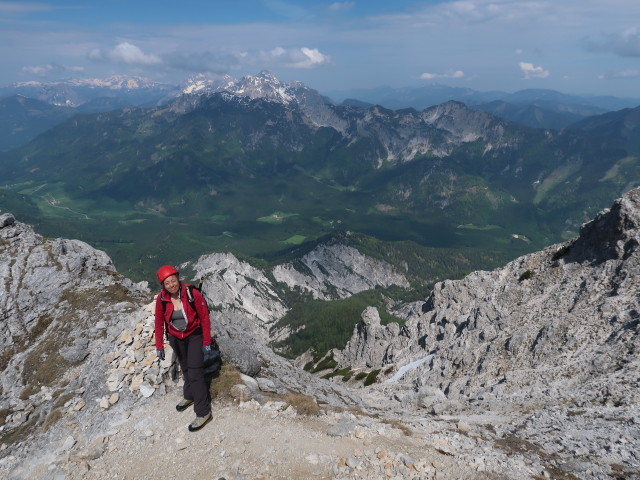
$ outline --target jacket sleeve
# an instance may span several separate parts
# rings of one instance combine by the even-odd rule
[[[164,350],[164,334],[165,328],[164,309],[164,305],[160,298],[160,294],[158,294],[156,298],[155,313],[155,338],[156,350]]]
[[[194,301],[197,314],[200,321],[200,325],[203,333],[203,345],[211,345],[211,325],[209,313],[206,301],[201,293],[194,288],[193,292]]]

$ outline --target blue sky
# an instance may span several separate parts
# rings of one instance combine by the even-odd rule
[[[640,3],[636,0],[446,0],[428,1],[388,0],[320,1],[254,0],[98,0],[48,0],[39,1],[0,1],[0,85],[33,80],[54,80],[73,77],[99,78],[115,74],[132,74],[177,84],[193,73],[228,74],[238,77],[268,69],[283,80],[299,80],[322,92],[357,88],[394,87],[440,84],[484,90],[516,91],[527,88],[550,88],[566,93],[613,95],[640,98]]]

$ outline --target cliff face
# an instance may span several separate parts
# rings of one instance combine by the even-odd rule
[[[102,378],[105,369],[100,356],[109,349],[109,333],[115,331],[127,315],[139,308],[148,293],[144,284],[134,284],[117,273],[107,255],[80,241],[59,239],[46,239],[34,233],[32,228],[16,221],[10,213],[0,216],[0,312],[3,327],[0,331],[0,361],[3,372],[0,381],[3,434],[11,438],[11,429],[21,427],[16,431],[28,436],[31,427],[54,423],[75,398],[80,399],[83,393],[100,389],[99,384],[90,381],[95,377]]]
[[[407,389],[414,403],[421,403],[425,390],[434,389],[443,394],[438,408],[455,410],[469,402],[505,402],[522,404],[611,405],[637,405],[640,400],[640,356],[638,351],[640,327],[640,250],[640,189],[634,189],[582,227],[579,237],[573,240],[514,260],[504,267],[490,272],[475,272],[460,281],[447,281],[437,284],[419,313],[410,318],[402,329],[395,325],[381,326],[375,312],[365,312],[362,322],[355,327],[353,337],[341,355],[339,364],[384,369],[379,378],[387,380],[376,388],[389,397],[395,389]]]

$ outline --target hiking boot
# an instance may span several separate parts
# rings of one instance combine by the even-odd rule
[[[195,420],[189,425],[188,429],[191,433],[198,430],[205,426],[212,418],[211,412],[210,412],[205,416],[201,417],[197,416]]]
[[[176,405],[176,411],[181,412],[188,408],[188,407],[194,403],[193,400],[183,399]]]

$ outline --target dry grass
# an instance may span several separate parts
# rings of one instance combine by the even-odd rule
[[[234,366],[224,362],[218,376],[212,382],[210,388],[211,398],[217,401],[228,402],[234,400],[231,391],[233,386],[243,383],[241,379],[241,374]]]
[[[413,431],[408,427],[399,421],[397,420],[382,419],[381,422],[388,425],[392,426],[394,428],[401,430],[405,436],[411,436],[413,435]]]
[[[295,408],[298,414],[310,416],[320,415],[321,408],[313,397],[298,393],[290,392],[283,397],[283,401]]]

